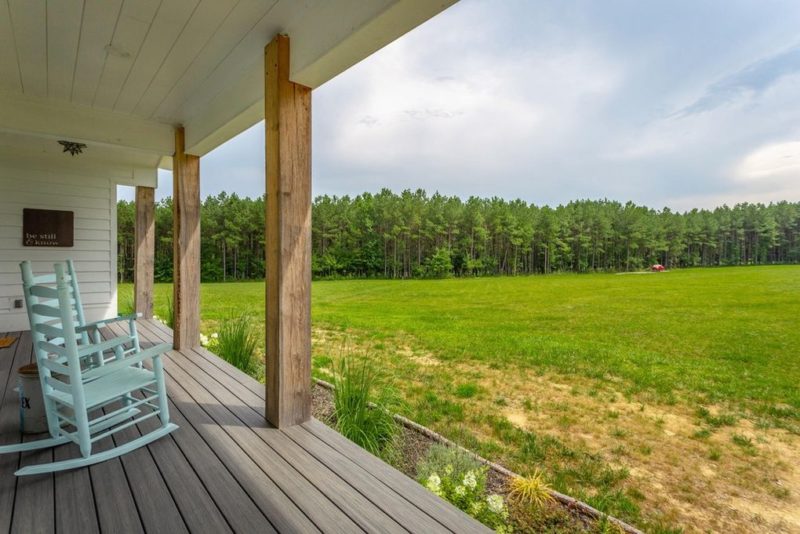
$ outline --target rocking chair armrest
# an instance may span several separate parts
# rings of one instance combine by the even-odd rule
[[[156,358],[168,351],[172,349],[171,345],[164,343],[143,350],[137,353],[92,369],[83,373],[83,380],[98,378],[129,367],[143,361],[143,360]]]
[[[81,326],[76,327],[76,332],[80,332],[102,328],[110,324],[123,321],[133,321],[142,317],[142,314],[137,312],[133,314],[120,315],[116,317],[103,319],[98,321],[91,322]]]
[[[127,335],[114,338],[103,342],[78,346],[78,357],[80,358],[108,350],[124,344],[133,342],[134,338],[130,336]],[[65,347],[48,342],[43,341],[38,344],[40,348],[50,354],[54,354],[60,357],[67,357],[68,352]]]

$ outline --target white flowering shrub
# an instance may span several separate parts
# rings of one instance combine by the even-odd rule
[[[428,490],[445,499],[481,522],[499,532],[510,532],[508,509],[502,496],[497,494],[487,494],[486,485],[486,468],[456,449],[436,445],[432,449],[424,461],[418,466],[419,480]]]

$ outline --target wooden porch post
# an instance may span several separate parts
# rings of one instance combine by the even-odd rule
[[[135,224],[135,244],[134,297],[135,311],[142,314],[145,319],[151,319],[153,315],[154,254],[155,240],[154,197],[155,189],[151,187],[137,186],[135,204],[136,215]]]
[[[276,427],[287,427],[309,420],[311,413],[311,327],[310,306],[311,270],[311,89],[289,81],[290,55],[289,37],[279,34],[265,47],[266,207],[266,419]]]
[[[200,298],[200,202],[199,179],[199,157],[185,154],[184,127],[177,127],[175,134],[175,153],[173,157],[173,287],[174,331],[173,345],[175,349],[190,348],[199,344],[200,324],[199,314]]]

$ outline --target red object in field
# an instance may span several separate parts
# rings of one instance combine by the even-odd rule
[[[659,264],[655,264],[651,266],[651,271],[657,272],[661,272],[665,271],[665,267],[663,265]]]

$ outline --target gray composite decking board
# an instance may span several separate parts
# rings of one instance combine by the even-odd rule
[[[330,448],[341,453],[351,459],[356,468],[367,472],[378,481],[396,491],[398,496],[414,504],[420,510],[453,532],[491,532],[486,527],[466,515],[451,504],[433,495],[413,480],[362,449],[320,422],[312,419],[310,427],[302,425],[306,431],[311,433]],[[264,400],[264,386],[251,377],[217,356],[202,348],[196,347],[191,352],[200,358],[185,356],[185,358],[228,386],[232,382],[227,378],[233,378],[240,385],[228,388],[238,395],[241,401],[248,405],[259,414]],[[167,327],[153,321],[147,321],[148,333],[156,331],[160,341],[169,341],[169,332]],[[214,370],[224,371],[223,376]],[[191,351],[181,351],[187,353]]]
[[[295,505],[283,501],[281,492],[267,476],[260,472],[257,466],[243,457],[244,453],[224,438],[224,432],[209,418],[203,415],[201,408],[188,405],[178,408],[185,402],[176,394],[170,403],[171,420],[180,427],[174,434],[175,441],[191,463],[195,471],[210,490],[217,505],[227,516],[230,523],[248,529],[254,526],[266,532],[274,531],[272,524],[281,525],[286,527],[301,524],[302,519],[296,519],[291,509]]]
[[[44,474],[17,478],[13,517],[11,527],[11,533],[46,532],[55,528],[55,491],[53,474]],[[53,448],[21,453],[19,463],[19,467],[44,463],[53,462]],[[27,434],[23,436],[23,443],[49,437],[49,434]],[[31,342],[30,334],[26,332],[17,342],[23,348],[23,342],[27,343]],[[32,350],[28,349],[27,358],[22,357],[20,365],[30,363],[33,358]],[[15,360],[15,367],[14,372],[18,366]]]
[[[221,428],[211,416],[191,397],[192,385],[187,389],[184,385],[168,376],[167,384],[171,399],[177,404],[176,408],[195,428],[209,444],[236,479],[279,531],[300,530],[311,532],[319,530],[311,520],[284,492],[273,479],[278,479],[280,474],[287,472],[287,468],[278,468],[277,460],[262,450],[258,452],[255,458],[251,458],[231,436]],[[346,527],[339,531],[345,532],[349,519],[324,501],[325,497],[312,487],[305,487],[298,484],[296,472],[284,477],[282,484],[308,500],[314,516],[329,530],[338,530],[338,524]],[[146,329],[142,329],[140,335],[143,346],[164,341],[160,338],[148,338]],[[169,365],[173,352],[168,352],[164,361],[166,369]],[[180,430],[174,435],[178,440]]]
[[[223,359],[202,347],[192,347],[191,351],[199,355],[206,361],[215,367],[220,371],[233,379],[232,381],[226,381],[226,383],[231,384],[235,382],[251,391],[262,399],[264,399],[266,394],[265,385],[259,382],[249,375]],[[147,330],[155,335],[162,341],[171,340],[171,333],[166,325],[157,321],[152,320],[145,323]]]
[[[297,471],[298,467],[266,447],[264,441],[259,439],[253,428],[249,428],[215,397],[211,395],[186,372],[173,361],[184,357],[181,353],[170,351],[165,362],[165,368],[169,376],[175,379],[171,382],[178,383],[187,390],[197,404],[203,406],[208,416],[213,418],[216,423],[225,427],[231,436],[265,473],[273,478],[277,484],[295,504],[320,529],[327,532],[351,532],[361,530],[350,518],[331,501],[330,495],[310,482]],[[144,327],[142,337],[147,343],[168,341],[168,337],[162,332],[154,332]],[[261,415],[253,423],[265,431],[278,435],[282,435],[280,431],[269,426]],[[341,485],[336,491],[347,495],[349,490]],[[341,501],[342,497],[334,494],[333,499]]]
[[[291,441],[282,431],[266,427],[263,416],[254,412],[244,405],[229,391],[208,375],[196,368],[200,372],[191,375],[209,395],[213,395],[220,408],[228,413],[219,415],[228,418],[233,417],[232,424],[238,419],[240,425],[250,430],[243,439],[254,440],[254,447],[263,447],[264,442],[312,485],[317,488],[362,528],[369,531],[380,530],[387,532],[406,532],[404,528],[374,505],[354,488],[333,474],[329,468],[295,445]],[[189,375],[192,369],[187,369],[191,364],[184,355],[177,353],[173,359],[175,364]],[[181,383],[186,383],[186,379],[181,379]]]
[[[165,363],[169,376],[191,395],[196,406],[201,406],[206,416],[210,417],[219,428],[224,428],[227,438],[233,440],[240,449],[239,454],[244,454],[253,461],[257,469],[263,470],[285,494],[292,504],[290,509],[300,510],[320,529],[325,531],[348,532],[360,530],[347,515],[337,508],[321,490],[306,479],[290,463],[270,449],[258,438],[253,429],[246,426],[189,376],[172,362],[170,357]],[[270,428],[268,430],[277,434],[278,430]],[[263,420],[259,423],[265,425]]]
[[[489,532],[484,526],[472,520],[465,524],[463,513],[451,504],[438,498],[433,498],[429,492],[415,481],[376,458],[323,424],[314,421],[316,432],[306,428],[333,449],[342,453],[349,452],[354,464],[359,468],[366,471],[383,484],[397,491],[400,497],[412,503],[418,508],[450,530],[470,532]],[[190,359],[193,363],[211,373],[215,368],[225,371],[228,376],[236,378],[239,386],[230,388],[244,402],[250,405],[252,409],[258,412],[264,401],[263,385],[227,362],[204,350],[195,347],[192,352],[202,357]],[[245,387],[250,383],[257,387]]]
[[[170,435],[147,445],[175,501],[190,532],[199,533],[205,532],[222,534],[233,531],[226,517],[219,508],[217,503],[207,490],[207,485],[203,483]],[[143,433],[154,430],[160,425],[155,421],[149,420],[138,425]],[[241,516],[244,520],[251,515],[260,514],[257,509],[252,510],[242,507]],[[256,526],[256,524],[249,522],[240,522],[236,525]],[[257,525],[261,525],[265,519],[261,516]],[[227,516],[231,519],[239,519],[233,516]]]
[[[11,378],[11,368],[16,369],[13,364],[15,360],[15,356],[19,343],[19,339],[8,347],[0,349],[0,444],[8,444],[18,441],[18,434],[5,431],[11,428],[16,429],[17,425],[11,419],[16,417],[18,402],[12,402],[15,397],[7,398],[7,394],[11,395],[11,388],[6,389],[6,385]],[[10,526],[16,482],[12,478],[0,477],[0,532],[7,532]],[[18,460],[18,455],[5,454],[0,456],[0,473],[16,468]],[[19,337],[19,332],[2,332],[3,337],[8,336]]]
[[[444,526],[427,515],[419,515],[419,509],[406,500],[403,495],[395,492],[392,486],[385,484],[361,467],[357,461],[353,461],[340,453],[314,436],[305,435],[305,431],[299,434],[289,428],[285,433],[308,452],[313,455],[353,486],[357,488],[368,498],[381,507],[381,502],[388,503],[385,510],[396,518],[404,521],[404,525],[415,531],[433,531]],[[264,399],[239,383],[238,386],[228,388],[258,415],[263,407]],[[191,358],[191,362],[210,374],[217,369],[196,350],[192,351],[201,358]],[[397,475],[406,478],[404,474],[398,472]],[[413,486],[418,483],[408,480]]]
[[[120,461],[143,526],[146,532],[151,533],[179,534],[188,532],[188,528],[162,475],[152,456],[148,447],[140,447],[120,457]],[[113,446],[120,446],[135,439],[141,435],[135,427],[129,427],[112,435]],[[107,413],[118,406],[114,405],[103,411]]]
[[[376,506],[412,532],[451,532],[442,525],[426,514],[420,512],[418,508],[388,487],[361,469],[352,461],[329,447],[315,436],[307,432],[302,427],[294,427],[284,431],[295,443],[327,466],[343,480],[356,489]]]
[[[120,458],[115,458],[108,461],[93,465],[88,468],[90,476],[99,525],[102,532],[144,532],[144,528]],[[113,440],[108,436],[94,444],[97,452],[113,448]]]
[[[353,458],[357,458],[356,462],[364,469],[369,471],[386,483],[397,489],[407,499],[412,500],[417,507],[431,515],[455,532],[470,532],[481,533],[492,532],[487,527],[472,519],[447,501],[439,498],[430,498],[434,496],[425,488],[399,471],[393,469],[387,470],[384,462],[371,454],[364,454],[364,450],[343,436],[335,432],[315,418],[301,426],[337,450]]]
[[[0,355],[6,364],[2,395],[2,405],[0,405],[0,444],[7,444],[18,443],[21,439],[19,431],[19,401],[18,394],[13,391],[16,383],[17,373],[17,368],[29,362],[31,351],[31,340],[30,335],[24,335],[19,332],[9,333],[17,337],[17,341],[8,348],[0,349]],[[12,474],[19,466],[20,453],[0,455],[0,471],[3,475],[0,479],[0,532],[10,532],[13,517],[16,494],[16,477]]]
[[[189,531],[184,520],[148,448],[140,447],[120,457],[128,483],[132,491],[141,520],[146,532],[152,533],[178,534]],[[115,445],[119,446],[136,438],[140,434],[134,429],[130,427],[113,435]]]
[[[182,355],[188,357],[192,363],[196,365],[209,374],[217,379],[222,385],[244,401],[251,403],[255,403],[257,412],[263,416],[264,408],[264,392],[263,384],[260,384],[248,375],[244,375],[251,381],[261,386],[260,390],[261,396],[258,395],[249,388],[220,370],[220,368],[212,364],[197,348],[180,350]],[[162,342],[170,339],[162,332],[154,332]],[[218,357],[215,359],[225,362]],[[148,333],[153,331],[148,329]]]
[[[298,434],[290,429],[283,432],[296,443],[326,466],[370,501],[405,527],[417,532],[434,532],[447,529],[428,515],[419,513],[419,509],[394,491],[391,487],[382,483],[364,470],[356,463],[337,452],[316,437],[303,430]],[[240,384],[231,386],[230,380],[225,380],[225,386],[254,412],[255,417],[259,417],[264,401],[251,391]],[[185,360],[205,371],[211,378],[219,378],[218,373],[212,376],[213,367],[203,358],[189,358],[184,354]],[[232,399],[220,399],[220,401],[229,406],[235,405]]]
[[[164,439],[159,440],[148,446],[175,498],[191,531],[221,533],[233,529],[239,532],[250,532],[261,530],[268,520],[211,449],[184,418],[180,411],[171,403],[170,410],[171,420],[181,428]],[[144,432],[156,427],[159,423],[150,419],[139,425]]]
[[[176,533],[187,530],[193,532],[223,533],[232,531],[218,509],[216,504],[170,436],[166,436],[147,446],[122,457],[130,483],[143,475],[131,475],[126,459],[130,456],[142,462],[148,478],[145,482],[153,482],[160,489],[156,494],[145,499],[137,498],[137,504],[147,531],[151,532],[159,530]],[[120,432],[114,439],[117,445],[137,438],[145,433],[156,429],[161,424],[155,419],[151,419]],[[159,499],[168,499],[174,502],[176,506],[170,517],[171,521],[161,525],[162,509],[169,501],[164,502]],[[106,329],[101,333],[107,339],[128,333],[118,324],[119,330]],[[138,471],[140,466],[134,464],[129,467]],[[149,454],[145,455],[139,451],[144,451]]]
[[[299,484],[296,472],[288,472],[278,464],[278,460],[262,448],[255,452],[255,458],[251,458],[252,452],[245,449],[206,411],[210,408],[206,405],[201,406],[191,393],[198,394],[197,385],[191,383],[185,384],[168,374],[167,383],[174,406],[211,447],[272,523],[280,531],[298,531],[311,532],[319,530],[277,484],[273,479],[279,480],[284,487],[296,488],[295,493],[311,502],[311,507],[316,506],[315,497],[316,487]],[[329,520],[333,526],[339,521],[346,522],[348,518],[334,509],[326,509],[323,505],[319,507],[329,513],[321,515],[321,522]],[[165,368],[171,366],[172,350],[164,360]],[[241,423],[235,422],[236,430],[243,430]],[[265,529],[271,528],[266,524]]]
[[[188,396],[181,387],[172,385],[171,389],[173,402],[170,406],[178,415],[174,420],[181,428],[176,433],[175,438],[186,454],[190,451],[183,442],[190,433],[177,434],[188,428],[208,445],[224,467],[261,511],[260,517],[269,518],[258,527],[264,531],[285,530],[305,528],[312,532],[316,530],[312,523],[304,523],[307,519],[282,492],[266,474],[230,440],[229,436],[198,406],[186,401],[184,396]],[[224,506],[232,506],[230,502]]]
[[[55,524],[56,532],[77,532],[89,534],[98,533],[100,529],[94,501],[89,470],[85,469],[78,469],[55,473]],[[69,444],[54,449],[54,457],[56,461],[80,456],[79,446],[73,444]]]

